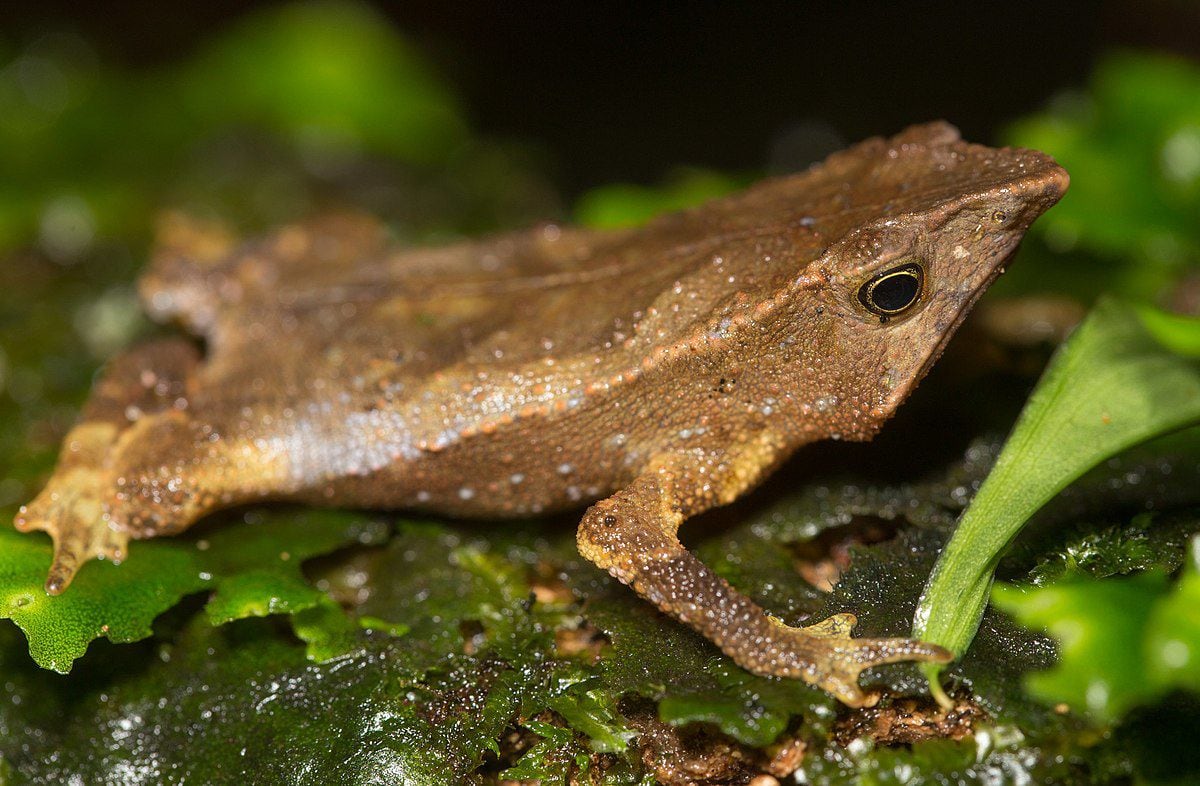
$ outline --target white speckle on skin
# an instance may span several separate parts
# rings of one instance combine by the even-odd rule
[[[512,485],[517,485],[523,482],[525,478],[525,475],[521,473],[515,473],[510,476],[509,480]]]
[[[468,500],[474,498],[475,492],[473,488],[464,486],[458,490],[458,495],[461,500]]]
[[[814,402],[816,410],[820,412],[826,412],[837,406],[839,402],[839,398],[835,395],[830,395],[826,396],[821,396]]]

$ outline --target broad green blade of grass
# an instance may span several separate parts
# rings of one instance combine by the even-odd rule
[[[1200,320],[1177,318],[1155,320],[1150,330],[1141,312],[1125,304],[1102,299],[1053,359],[1025,407],[995,465],[963,517],[930,576],[914,617],[914,635],[962,654],[973,638],[986,604],[994,570],[1007,545],[1036,511],[1077,478],[1109,457],[1150,438],[1200,422],[1200,362],[1173,350],[1191,344],[1200,330]],[[939,700],[947,701],[937,681],[937,666],[924,669]]]

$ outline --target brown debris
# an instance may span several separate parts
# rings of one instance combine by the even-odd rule
[[[851,548],[860,545],[868,545],[885,541],[894,536],[897,530],[896,523],[873,517],[856,517],[851,523],[826,530],[810,540],[795,545],[796,559],[796,569],[805,580],[819,591],[830,592],[852,563]]]
[[[641,732],[634,744],[640,747],[642,763],[663,786],[717,786],[721,784],[778,784],[778,779],[791,775],[799,766],[804,756],[805,744],[799,739],[787,737],[764,752],[741,744],[706,724],[693,724],[677,727],[659,720],[651,707],[627,714],[629,725]]]
[[[583,657],[589,664],[599,662],[603,648],[607,645],[609,640],[601,631],[586,620],[581,620],[580,624],[573,628],[561,628],[555,631],[555,649],[559,655],[567,657]]]
[[[807,744],[799,738],[786,738],[768,749],[772,756],[771,760],[766,764],[766,769],[769,774],[778,778],[785,778],[796,772],[802,763],[807,749]]]
[[[563,605],[572,603],[577,599],[565,582],[565,577],[557,565],[546,561],[541,561],[532,569],[531,582],[531,590],[537,602],[545,604],[554,604]]]
[[[952,710],[945,710],[930,699],[902,698],[884,705],[849,713],[837,723],[834,730],[834,741],[844,746],[856,739],[864,737],[870,738],[876,745],[890,746],[907,745],[930,739],[944,739],[961,740],[971,735],[976,722],[987,716],[984,710],[970,699],[959,699]]]
[[[1087,309],[1077,299],[1056,295],[1042,295],[990,300],[979,307],[975,325],[994,340],[1005,346],[1014,347],[1026,347],[1047,344],[1055,345],[1062,342],[1083,317]]]

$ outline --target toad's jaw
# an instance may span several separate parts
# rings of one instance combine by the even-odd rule
[[[940,295],[940,302],[930,303],[931,307],[939,308],[942,314],[948,315],[938,329],[939,337],[932,345],[917,370],[899,385],[891,389],[882,402],[882,407],[893,411],[912,392],[942,354],[957,330],[980,297],[1005,270],[1017,252],[1021,240],[1032,223],[1061,198],[1070,183],[1066,170],[1056,167],[1049,171],[1013,184],[1005,190],[1024,195],[1026,200],[1021,209],[1022,221],[1006,230],[1012,238],[1007,249],[985,262],[982,271],[977,271],[971,276],[974,280],[952,293]],[[964,263],[968,261],[968,253],[960,247],[955,249],[956,256],[961,256]]]

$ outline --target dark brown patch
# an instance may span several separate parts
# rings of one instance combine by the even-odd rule
[[[720,784],[745,784],[754,782],[754,778],[787,778],[799,768],[805,754],[805,743],[798,738],[786,735],[772,746],[759,750],[741,744],[707,724],[690,724],[678,727],[659,720],[654,705],[640,700],[630,700],[622,709],[630,726],[641,734],[633,742],[640,750],[640,758],[647,770],[664,786],[716,786]]]
[[[558,654],[565,657],[576,657],[581,658],[592,664],[599,662],[603,648],[609,643],[608,638],[597,628],[585,620],[576,628],[560,628],[555,633],[555,649]]]
[[[810,540],[795,544],[793,550],[796,556],[796,569],[807,582],[820,591],[830,592],[852,564],[851,547],[859,545],[868,545],[885,541],[893,537],[898,529],[898,523],[879,518],[863,516],[855,518],[851,523],[825,530]]]
[[[834,729],[834,741],[844,746],[858,738],[867,737],[877,745],[889,746],[908,745],[930,739],[944,739],[961,740],[971,735],[977,722],[988,716],[984,710],[968,698],[959,698],[953,709],[945,710],[930,699],[904,698],[883,705],[851,712],[838,721]]]

